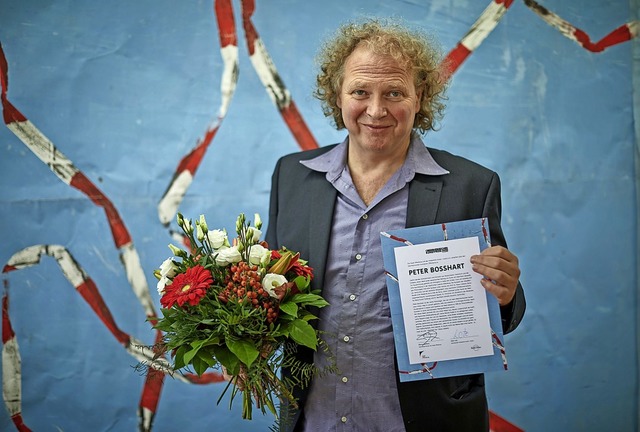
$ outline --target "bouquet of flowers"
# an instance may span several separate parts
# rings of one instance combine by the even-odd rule
[[[305,386],[316,371],[312,364],[287,364],[293,357],[284,355],[298,344],[316,350],[321,341],[309,321],[316,318],[307,308],[327,306],[327,301],[309,289],[314,272],[298,254],[286,249],[270,250],[265,242],[260,241],[262,222],[256,213],[253,228],[244,214],[240,214],[236,223],[237,238],[230,243],[225,230],[209,230],[203,214],[195,223],[178,214],[177,221],[183,232],[189,251],[169,244],[174,256],[165,260],[154,273],[158,280],[162,317],[158,317],[154,327],[164,332],[163,351],[171,353],[174,370],[191,368],[200,376],[209,368],[221,369],[231,377],[218,402],[232,384],[231,403],[240,390],[243,396],[243,418],[251,420],[253,403],[265,413],[265,406],[278,418],[273,398],[297,406],[291,390],[294,385]],[[277,370],[283,366],[298,371],[291,379],[283,380],[277,376]]]

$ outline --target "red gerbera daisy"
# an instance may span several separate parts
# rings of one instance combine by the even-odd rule
[[[206,294],[207,289],[213,284],[213,278],[211,272],[199,265],[186,269],[186,272],[176,275],[171,284],[165,287],[165,293],[160,300],[161,305],[165,308],[170,308],[176,303],[180,306],[187,302],[191,305],[197,305]]]

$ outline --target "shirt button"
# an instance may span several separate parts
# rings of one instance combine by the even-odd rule
[[[349,336],[344,336],[343,339],[344,342],[349,342],[350,338]]]
[[[356,295],[355,294],[351,294],[349,297],[349,300],[354,301],[356,299]]]
[[[347,421],[347,417],[343,416],[342,418],[341,416],[341,421],[342,423],[346,423]]]
[[[355,256],[356,260],[360,260],[362,257],[363,256],[359,253],[358,252]]]
[[[348,377],[344,376],[345,377],[341,377],[343,378],[341,379],[343,383],[347,383],[348,381]]]
[[[363,221],[364,220],[368,219],[368,214],[365,213],[362,217]]]

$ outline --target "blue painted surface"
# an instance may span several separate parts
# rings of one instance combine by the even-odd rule
[[[510,371],[486,375],[491,409],[526,430],[570,431],[633,430],[637,429],[637,174],[633,163],[638,139],[634,130],[632,43],[615,46],[599,54],[591,54],[550,27],[517,0],[495,30],[454,75],[449,92],[448,111],[440,131],[426,136],[427,144],[471,158],[499,172],[503,182],[504,229],[511,247],[520,257],[529,310],[519,329],[506,337]],[[169,254],[167,230],[158,222],[156,207],[181,157],[195,145],[219,110],[222,63],[212,1],[177,2],[167,1],[105,2],[0,0],[0,37],[9,65],[9,100],[112,200],[128,227],[154,294],[153,269]],[[12,319],[22,354],[24,420],[34,430],[134,430],[143,380],[132,368],[136,362],[121,347],[64,278],[51,258],[37,266],[3,276],[10,286]],[[5,127],[0,127],[0,265],[25,246],[44,243],[65,245],[96,283],[120,328],[147,343],[154,341],[142,309],[129,287],[102,210],[59,180]],[[311,96],[314,74],[313,56],[321,40],[343,20],[366,15],[404,17],[408,24],[433,30],[446,52],[454,47],[490,1],[326,1],[259,0],[253,21],[309,128],[322,146],[341,140],[344,134],[334,131]],[[206,214],[209,225],[232,229],[238,212],[260,212],[266,219],[271,170],[279,156],[299,149],[255,74],[247,54],[241,20],[237,19],[240,48],[240,77],[235,97],[180,210],[187,215]],[[269,417],[248,423],[215,402],[223,386],[195,386],[166,380],[153,430],[267,430]],[[566,2],[548,0],[541,3],[597,40],[638,14],[637,2],[585,0]],[[6,411],[0,408],[0,430],[13,430]],[[240,0],[233,3],[239,17]]]

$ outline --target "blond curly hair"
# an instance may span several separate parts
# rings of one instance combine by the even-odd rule
[[[346,60],[357,47],[364,46],[379,55],[389,56],[413,72],[414,82],[417,91],[422,90],[420,108],[415,117],[413,128],[421,133],[436,129],[436,124],[442,117],[445,107],[444,103],[446,86],[441,63],[442,55],[438,44],[426,33],[410,30],[398,23],[389,20],[368,19],[360,23],[352,22],[342,25],[333,37],[323,44],[316,58],[319,65],[319,72],[316,79],[316,86],[313,95],[321,101],[324,115],[332,118],[338,130],[345,128],[341,110],[337,105],[337,100],[344,77]]]

